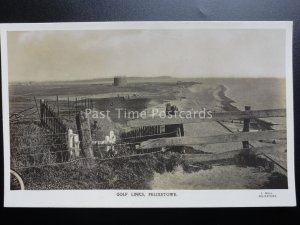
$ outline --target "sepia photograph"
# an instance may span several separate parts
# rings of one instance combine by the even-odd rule
[[[8,29],[1,32],[2,52],[7,57],[1,62],[6,64],[3,74],[8,76],[2,84],[8,87],[3,89],[3,102],[7,101],[7,128],[2,132],[7,134],[6,153],[10,162],[5,162],[9,169],[9,194],[34,191],[115,190],[115,198],[125,198],[129,195],[148,198],[160,196],[175,198],[180,194],[176,191],[197,191],[230,190],[234,192],[241,190],[258,190],[257,198],[277,198],[275,193],[266,190],[294,191],[293,153],[293,116],[287,112],[292,112],[292,80],[289,36],[291,26],[287,23],[256,25],[247,26],[224,23],[220,25],[193,23],[157,23],[141,23],[137,25],[95,25],[93,29],[73,26],[32,29]]]

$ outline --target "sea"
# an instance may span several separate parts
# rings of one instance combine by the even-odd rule
[[[286,108],[286,79],[280,78],[200,78],[198,79],[190,79],[193,81],[200,82],[204,84],[210,84],[214,86],[220,85],[224,85],[227,89],[225,95],[234,101],[233,105],[237,107],[243,111],[245,106],[251,106],[251,109],[256,110]]]

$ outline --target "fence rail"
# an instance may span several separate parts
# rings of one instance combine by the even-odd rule
[[[183,154],[183,158],[185,161],[190,163],[199,162],[203,163],[216,161],[225,160],[229,158],[233,158],[244,151],[244,149],[236,149],[238,150],[233,150],[220,153],[212,154]],[[272,145],[268,146],[257,147],[253,149],[253,153],[258,154],[270,154],[277,150],[284,152],[286,148],[286,144],[280,144],[276,145]]]
[[[259,118],[278,117],[286,117],[286,109],[270,109],[266,110],[256,110],[236,111],[220,112],[216,112],[212,113],[212,117],[205,116],[199,117],[199,114],[192,114],[192,118],[190,118],[185,114],[176,115],[172,116],[173,117],[169,116],[165,118],[157,117],[149,117],[145,119],[136,119],[127,121],[127,125],[131,127],[151,126],[156,125],[165,125],[176,124],[195,123],[206,122],[217,121],[230,120],[253,119]]]
[[[141,142],[139,148],[140,150],[149,149],[156,149],[169,147],[182,146],[180,147],[186,146],[208,144],[226,143],[235,142],[241,142],[243,147],[241,150],[229,150],[223,153],[207,154],[193,154],[190,156],[184,154],[183,157],[188,161],[194,161],[198,162],[219,160],[232,158],[241,152],[249,154],[251,149],[256,155],[263,154],[270,160],[281,168],[286,172],[286,168],[266,154],[272,154],[280,148],[280,144],[276,144],[275,140],[287,138],[286,130],[272,130],[270,125],[263,131],[250,132],[250,122],[251,120],[258,123],[267,123],[259,118],[280,117],[286,117],[286,109],[251,110],[251,106],[245,106],[245,111],[223,112],[214,113],[211,118],[201,118],[196,116],[192,118],[184,118],[184,114],[179,117],[179,115],[172,116],[174,117],[138,119],[128,121],[127,124],[132,127],[153,125],[160,126],[164,125],[167,126],[181,125],[185,123],[216,122],[226,129],[230,134],[209,136],[191,137],[184,137],[179,135],[180,137],[166,137],[147,140]],[[232,121],[237,120],[243,121],[243,132],[234,132],[224,124],[221,122]],[[248,141],[261,141],[274,143],[275,145],[271,147],[267,146],[255,147]],[[286,149],[286,144],[284,144],[284,145]]]
[[[197,145],[204,144],[213,144],[220,143],[237,142],[250,141],[259,140],[278,139],[282,139],[286,138],[286,130],[273,130],[271,131],[246,132],[233,133],[222,135],[209,136],[197,137],[178,137],[166,138],[154,139],[142,142],[140,146],[141,149],[153,148],[157,148],[171,146]]]

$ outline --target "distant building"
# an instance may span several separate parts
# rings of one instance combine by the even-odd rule
[[[127,78],[124,76],[117,76],[115,77],[114,78],[114,86],[123,86],[127,85]]]

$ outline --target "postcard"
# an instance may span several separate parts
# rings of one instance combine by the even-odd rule
[[[112,22],[78,23],[1,24],[1,51],[2,97],[5,182],[4,203],[6,207],[218,207],[295,206],[293,90],[292,51],[292,22],[191,22]]]

